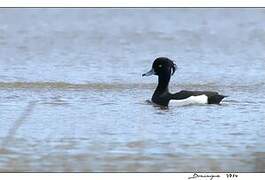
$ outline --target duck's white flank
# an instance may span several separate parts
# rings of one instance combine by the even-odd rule
[[[170,104],[182,106],[193,104],[207,104],[208,102],[208,97],[205,95],[199,95],[197,96],[191,96],[188,98],[180,100],[172,100],[171,99]]]

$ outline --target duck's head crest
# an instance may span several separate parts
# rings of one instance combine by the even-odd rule
[[[160,58],[156,58],[154,62],[153,61],[152,69],[148,72],[142,75],[143,76],[157,75],[161,75],[166,73],[167,74],[173,75],[175,72],[177,68],[176,64],[171,60],[169,58],[163,57],[158,57]]]

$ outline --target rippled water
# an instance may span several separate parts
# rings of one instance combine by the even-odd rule
[[[264,114],[265,104],[264,94],[265,82],[265,9],[107,9],[35,9],[0,9],[0,162],[0,171],[76,171],[95,172],[124,171],[136,172],[167,171],[174,172],[187,171],[246,171],[250,172],[265,171],[265,118]],[[214,90],[230,96],[220,105],[171,107],[162,109],[145,102],[151,97],[157,81],[156,77],[142,78],[141,74],[150,69],[152,61],[159,56],[165,56],[174,59],[179,69],[172,79],[170,86],[172,92],[183,89],[192,90]]]

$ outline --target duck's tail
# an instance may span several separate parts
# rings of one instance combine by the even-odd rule
[[[222,95],[216,94],[218,95],[215,95],[211,97],[209,97],[208,102],[208,104],[220,104],[220,102],[225,98],[229,96]]]

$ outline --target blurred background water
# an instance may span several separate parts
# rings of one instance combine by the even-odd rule
[[[173,172],[214,171],[265,172],[265,134],[264,121],[265,101],[264,97],[265,77],[265,9],[193,9],[183,8],[135,9],[131,8],[119,9],[76,8],[68,9],[44,9],[38,8],[30,9],[0,8],[0,171],[38,171],[45,172],[50,171],[107,172],[111,171],[126,172]],[[145,102],[151,97],[157,82],[157,77],[142,78],[141,74],[149,70],[154,59],[160,56],[164,56],[174,59],[179,68],[176,74],[172,77],[170,88],[172,92],[183,90],[213,90],[229,96],[221,105],[170,107],[164,111]]]

